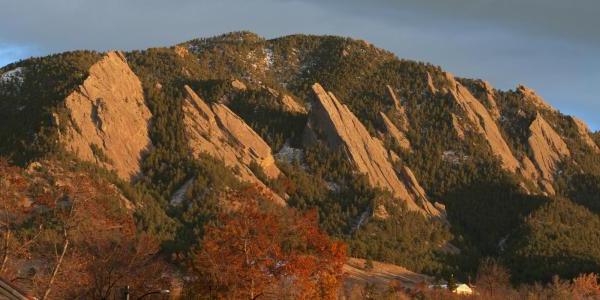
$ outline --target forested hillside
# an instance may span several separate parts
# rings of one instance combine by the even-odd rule
[[[553,108],[526,86],[503,92],[478,79],[458,78],[431,64],[404,60],[364,41],[332,36],[295,35],[268,40],[248,32],[237,32],[209,38],[191,40],[174,46],[121,53],[71,52],[17,62],[0,68],[0,154],[7,162],[2,167],[34,182],[47,164],[61,170],[71,168],[110,183],[131,207],[125,211],[95,195],[95,205],[110,205],[108,219],[125,218],[134,232],[123,233],[133,245],[143,236],[157,245],[156,256],[164,270],[204,274],[210,270],[200,258],[216,250],[203,248],[220,230],[245,218],[258,218],[267,223],[288,218],[300,224],[319,223],[310,235],[278,240],[284,259],[298,259],[299,252],[313,257],[328,256],[327,263],[338,264],[345,251],[319,252],[319,245],[347,245],[347,255],[397,264],[444,280],[454,276],[463,281],[474,278],[482,262],[492,258],[512,274],[513,284],[547,282],[556,274],[567,280],[584,273],[600,273],[600,133],[591,133],[584,123]],[[26,222],[15,225],[13,238],[6,233],[2,239],[21,245],[34,237],[36,225],[60,233],[61,222],[27,212]],[[252,203],[255,216],[236,215],[236,207]],[[310,269],[332,275],[332,287],[338,287],[338,269],[322,270]],[[284,227],[265,234],[279,237],[288,234]],[[332,110],[323,109],[324,97],[331,97]],[[33,186],[24,189],[23,197],[34,198]],[[296,243],[309,240],[314,247],[303,248]],[[49,206],[35,200],[30,206],[36,208]],[[218,295],[245,295],[237,290]],[[315,83],[322,87],[326,96],[318,94]],[[312,288],[324,282],[303,282]],[[189,289],[206,289],[201,283]],[[3,172],[1,180],[14,176]],[[36,248],[34,258],[45,251]],[[12,194],[7,193],[2,200],[6,203]],[[3,224],[5,232],[14,227]]]

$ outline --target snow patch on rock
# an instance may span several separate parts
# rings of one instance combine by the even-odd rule
[[[11,82],[15,82],[21,85],[24,81],[24,68],[22,67],[18,67],[16,68],[8,71],[4,73],[0,76],[0,82],[5,83]]]
[[[289,143],[285,143],[284,145],[275,156],[276,159],[287,163],[292,163],[296,162],[300,163],[303,162],[304,158],[304,154],[303,150],[298,148],[294,148],[289,145]]]
[[[274,65],[274,53],[272,49],[268,48],[264,48],[264,50],[263,50],[265,55],[264,62],[268,69]]]
[[[170,204],[173,206],[177,206],[181,204],[185,199],[185,195],[193,183],[195,179],[196,178],[191,178],[182,185],[172,196],[170,200]]]

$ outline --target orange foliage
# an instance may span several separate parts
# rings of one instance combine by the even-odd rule
[[[228,214],[223,214],[219,216],[220,226],[208,226],[199,251],[194,254],[191,267],[198,279],[192,288],[192,293],[206,295],[211,298],[248,298],[253,299],[267,295],[278,297],[289,297],[303,299],[335,299],[343,276],[342,268],[346,258],[346,245],[333,241],[318,228],[316,211],[301,215],[291,210],[279,208],[271,211],[260,207],[257,198],[264,198],[255,188],[251,188],[231,196],[230,201],[236,204],[236,210]]]
[[[597,274],[589,273],[591,274],[584,274],[580,275],[576,278],[573,281],[572,287],[574,296],[578,298],[585,299],[595,299],[600,298],[600,288],[599,279]]]

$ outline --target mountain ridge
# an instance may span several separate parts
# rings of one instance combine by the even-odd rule
[[[485,255],[500,257],[510,263],[526,257],[529,244],[522,240],[529,228],[535,228],[530,218],[551,218],[549,207],[575,211],[593,220],[598,212],[600,177],[599,138],[580,121],[551,107],[531,89],[521,86],[501,92],[483,80],[458,78],[433,65],[399,59],[393,54],[360,40],[330,36],[294,35],[268,40],[247,32],[238,32],[207,39],[196,39],[169,47],[123,52],[71,52],[17,62],[1,69],[0,101],[0,154],[23,166],[50,157],[72,157],[112,171],[146,196],[136,212],[142,225],[165,239],[170,252],[186,251],[201,235],[203,224],[216,215],[225,194],[249,183],[259,185],[276,203],[302,210],[317,209],[321,226],[331,235],[349,243],[351,255],[404,265],[415,271],[434,273],[449,272],[458,267],[444,261],[443,245],[454,244],[464,253],[476,253],[464,260],[476,260]],[[160,229],[160,222],[178,223],[180,230]],[[566,252],[576,258],[582,251],[575,242]],[[497,246],[502,240],[512,249],[503,253]],[[464,273],[472,272],[473,264],[460,265]],[[556,269],[562,275],[573,276],[568,270]],[[290,157],[274,154],[289,151]],[[528,279],[545,278],[543,273]]]

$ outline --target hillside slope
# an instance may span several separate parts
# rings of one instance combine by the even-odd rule
[[[595,217],[600,211],[600,138],[582,122],[551,107],[532,90],[523,86],[507,91],[497,90],[483,80],[456,77],[433,65],[401,59],[366,42],[342,37],[297,35],[268,40],[249,32],[234,32],[215,37],[188,41],[174,46],[139,51],[102,53],[79,51],[19,61],[0,69],[0,154],[23,166],[45,158],[66,158],[89,162],[111,171],[144,196],[145,205],[136,208],[137,226],[159,238],[168,254],[187,252],[202,235],[202,227],[216,216],[224,193],[251,184],[259,185],[278,204],[304,210],[317,209],[321,226],[330,234],[349,243],[351,255],[399,264],[420,272],[473,274],[480,257],[494,256],[510,262],[529,256],[525,228],[540,229],[527,223],[556,201],[566,201]],[[547,278],[548,272],[572,275],[559,263],[555,267],[521,280]],[[529,232],[539,238],[536,243],[553,247],[551,233]],[[578,240],[567,242],[571,256],[586,255]],[[447,243],[457,246],[463,252],[448,260]],[[518,253],[505,253],[503,245],[514,245],[524,250]],[[597,264],[600,259],[594,252],[585,258]],[[559,227],[565,220],[558,218],[552,221]],[[586,231],[590,240],[596,240],[593,231]],[[557,209],[571,209],[570,205],[556,205]]]

